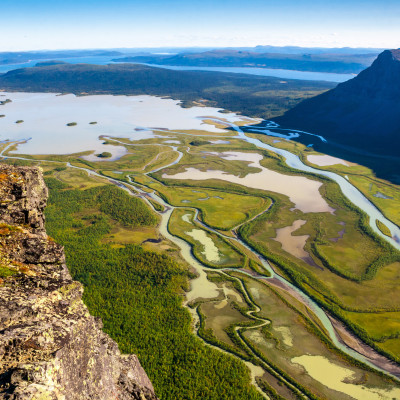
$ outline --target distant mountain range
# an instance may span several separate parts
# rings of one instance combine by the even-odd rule
[[[18,52],[0,52],[0,64],[14,64],[23,63],[32,60],[37,60],[54,59],[61,58],[84,57],[105,57],[107,56],[112,57],[121,56],[125,54],[117,51],[109,50],[60,50],[58,51],[40,51]]]
[[[141,63],[173,66],[210,67],[250,67],[294,70],[318,72],[347,73],[357,73],[369,66],[379,53],[372,50],[368,53],[357,54],[344,52],[340,53],[330,52],[308,52],[306,48],[302,53],[294,53],[294,49],[288,47],[287,52],[292,51],[293,53],[267,52],[259,52],[264,48],[262,47],[250,50],[221,49],[195,53],[182,53],[173,55],[157,54],[139,55],[128,57],[122,57],[113,59],[114,62],[120,62]]]
[[[357,73],[369,65],[382,50],[370,48],[311,48],[291,46],[267,46],[224,48],[204,48],[194,47],[172,48],[134,48],[110,49],[50,50],[15,52],[0,52],[0,65],[9,65],[25,63],[36,60],[41,61],[59,59],[108,57],[110,61],[113,57],[117,62],[128,62],[171,65],[178,66],[204,66],[208,67],[219,66],[274,68],[318,72]]]

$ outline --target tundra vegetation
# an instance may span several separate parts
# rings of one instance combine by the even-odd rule
[[[102,158],[108,158],[112,157],[112,154],[109,152],[103,152],[99,154],[97,154],[97,157]]]
[[[65,246],[68,265],[74,278],[86,285],[84,297],[90,311],[103,319],[105,329],[118,343],[122,351],[137,353],[161,399],[261,399],[260,388],[272,399],[346,399],[360,387],[370,398],[381,391],[396,399],[398,385],[393,379],[350,357],[333,345],[328,331],[316,313],[296,296],[294,290],[284,290],[263,266],[259,256],[264,256],[274,270],[300,289],[376,351],[397,362],[400,348],[399,252],[372,231],[367,216],[343,196],[337,184],[319,176],[292,170],[276,155],[235,138],[234,132],[229,132],[229,143],[213,142],[220,134],[200,131],[168,132],[168,137],[178,141],[175,149],[163,142],[165,132],[159,131],[161,138],[131,142],[126,139],[108,140],[109,145],[124,145],[128,152],[119,159],[105,163],[83,160],[83,153],[64,156],[24,156],[27,160],[5,160],[14,163],[41,164],[51,193],[46,213],[48,233]],[[246,161],[223,159],[220,153],[234,151],[262,154],[261,166],[287,175],[299,175],[321,183],[319,193],[335,212],[302,212],[283,194],[213,179],[199,180],[166,178],[192,167],[202,171],[217,170],[242,177],[261,171]],[[322,167],[347,176],[390,218],[398,212],[398,205],[388,200],[400,197],[400,187],[373,177],[371,170],[353,164]],[[176,244],[160,234],[158,229],[163,213],[168,211],[160,199],[148,199],[153,191],[170,207],[174,207],[168,222],[168,232],[191,245],[192,254],[203,266],[208,281],[216,290],[216,295],[197,297],[186,304],[184,292],[189,292],[195,272],[183,259]],[[338,377],[333,386],[327,385],[323,377],[308,372],[304,355],[347,371],[345,378]],[[306,156],[316,152],[299,143],[257,136],[264,141],[297,154],[307,163]],[[304,222],[287,236],[285,246],[276,239],[280,229],[293,226],[299,220]],[[300,258],[294,250],[300,236],[304,242]],[[251,377],[246,365],[250,366],[259,388],[251,384]],[[86,168],[98,173],[96,178],[77,168]],[[141,189],[141,198],[137,197],[133,188]],[[131,187],[131,196],[120,185]],[[365,190],[367,182],[372,185],[370,190]]]

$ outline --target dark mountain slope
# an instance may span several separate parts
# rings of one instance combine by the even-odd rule
[[[282,116],[274,119],[278,123],[287,127],[294,128],[320,134],[330,141],[342,147],[348,146],[374,154],[400,157],[400,49],[398,50],[387,50],[380,54],[371,66],[349,81],[339,84],[336,88],[310,99],[305,100]]]

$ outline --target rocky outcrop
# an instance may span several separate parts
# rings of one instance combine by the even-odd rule
[[[349,146],[369,152],[386,156],[399,156],[400,136],[400,49],[396,50],[387,50],[381,53],[371,66],[363,71],[356,77],[346,82],[340,84],[335,88],[315,97],[305,100],[282,116],[273,120],[286,127],[304,130],[324,136],[329,141],[344,146]]]
[[[29,399],[44,400],[57,399],[74,400],[89,399],[150,400],[157,399],[150,381],[135,355],[121,355],[115,342],[102,332],[101,321],[91,316],[82,301],[83,288],[80,283],[73,281],[66,267],[63,248],[46,235],[43,212],[47,198],[47,190],[40,171],[35,168],[0,165],[0,399],[25,400]]]

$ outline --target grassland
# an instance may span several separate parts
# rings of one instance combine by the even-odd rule
[[[194,256],[203,264],[213,267],[239,267],[243,266],[245,259],[244,255],[239,252],[229,241],[212,232],[205,230],[200,226],[194,222],[195,212],[189,209],[182,208],[175,209],[169,221],[168,229],[172,234],[181,238],[191,244]],[[191,234],[199,230],[202,232],[207,241],[204,243],[194,238]],[[211,253],[212,256],[207,256]]]
[[[393,382],[352,360],[331,345],[326,330],[314,313],[289,292],[260,277],[252,278],[249,274],[265,273],[257,254],[264,255],[276,271],[300,288],[375,349],[397,361],[400,345],[399,254],[372,232],[364,214],[345,199],[335,183],[322,178],[321,194],[335,211],[331,213],[305,213],[293,209],[293,203],[284,195],[214,180],[200,181],[176,181],[161,178],[164,172],[171,174],[193,167],[202,170],[217,169],[241,176],[259,171],[242,161],[227,161],[216,155],[203,152],[256,151],[255,147],[231,137],[228,144],[211,144],[189,145],[202,132],[175,133],[183,156],[178,164],[152,174],[145,173],[175,161],[178,153],[152,139],[143,146],[124,141],[129,154],[114,162],[87,162],[77,157],[52,157],[53,163],[42,163],[52,195],[48,213],[49,233],[65,245],[73,275],[87,286],[85,294],[91,312],[102,317],[107,331],[117,340],[123,351],[138,353],[161,398],[258,399],[259,395],[250,384],[249,374],[237,357],[263,369],[256,380],[272,399],[307,397],[313,399],[349,399],[345,392],[335,392],[291,360],[304,354],[315,355],[353,372],[351,383],[377,388],[392,388]],[[88,178],[85,172],[64,167],[66,161],[123,182],[133,179],[134,184],[148,192],[156,191],[166,202],[175,207],[169,222],[168,231],[191,244],[193,255],[206,267],[209,280],[219,287],[219,298],[205,299],[191,305],[199,319],[198,334],[203,340],[234,355],[236,359],[206,347],[192,335],[190,316],[181,305],[192,275],[180,256],[176,245],[158,234],[156,214],[149,213],[142,224],[140,219],[128,220],[145,203],[125,204],[126,194],[100,177]],[[292,236],[307,236],[303,250],[310,256],[300,258],[285,250],[276,239],[278,229],[287,227],[300,219],[306,222]],[[285,174],[295,174],[278,156],[257,150],[264,155],[263,166]],[[299,143],[285,141],[271,143],[276,139],[265,137],[265,141],[305,157],[314,152]],[[220,256],[220,262],[210,262],[206,255],[204,243],[187,232],[199,231],[210,240]],[[235,240],[237,232],[257,252],[252,252]],[[152,198],[151,203],[157,210],[166,210]],[[105,261],[89,264],[93,256]],[[110,197],[115,198],[116,206],[110,207]],[[26,163],[38,163],[39,155]],[[319,179],[311,174],[302,174],[310,179]],[[210,378],[216,374],[216,383]]]
[[[359,214],[342,200],[334,183],[326,183],[323,188],[326,199],[330,200],[330,205],[336,209],[335,215],[301,214],[300,212],[292,213],[287,205],[275,203],[271,210],[243,227],[240,231],[241,237],[272,261],[274,265],[312,297],[322,304],[354,330],[360,336],[375,348],[393,358],[397,358],[396,354],[387,352],[380,342],[376,340],[376,332],[369,332],[367,323],[362,322],[363,318],[371,320],[371,314],[375,315],[378,322],[381,311],[395,311],[399,309],[400,304],[396,299],[395,293],[399,285],[399,281],[395,279],[397,273],[393,266],[400,260],[399,253],[389,246],[384,245],[382,241],[369,231]],[[273,240],[277,228],[290,224],[295,219],[302,219],[308,221],[295,234],[309,234],[305,248],[313,259],[313,265],[296,258],[282,250],[277,242]],[[377,324],[381,336],[388,334],[387,327],[383,324]]]
[[[383,223],[379,220],[376,220],[376,224],[379,230],[385,235],[389,237],[393,237],[392,236],[390,229]]]
[[[328,359],[335,365],[348,369],[353,375],[352,383],[363,385],[377,389],[393,387],[390,383],[378,375],[348,360],[344,355],[333,348],[327,339],[326,332],[319,324],[318,318],[306,307],[286,292],[270,283],[249,277],[240,271],[225,274],[209,273],[209,279],[217,283],[225,296],[209,302],[202,301],[197,309],[202,321],[199,333],[205,340],[235,354],[246,360],[251,360],[264,368],[264,374],[258,381],[261,387],[265,385],[270,387],[268,393],[272,393],[272,398],[281,398],[293,399],[304,395],[312,399],[349,399],[346,391],[335,391],[304,373],[292,360],[301,354],[316,355]]]
[[[172,187],[166,187],[160,184],[153,183],[152,187],[156,189],[166,199],[169,204],[176,206],[189,206],[200,210],[200,216],[201,220],[211,227],[225,231],[229,230],[251,218],[267,208],[271,203],[268,198],[249,196],[209,189],[198,190],[189,188]]]
[[[230,356],[206,346],[192,334],[189,314],[182,306],[182,296],[192,275],[177,253],[174,245],[169,242],[169,253],[149,251],[134,244],[154,233],[156,218],[142,201],[132,198],[119,189],[109,185],[101,178],[86,178],[86,186],[82,180],[82,171],[71,170],[55,171],[54,166],[44,165],[51,196],[46,212],[48,233],[65,246],[68,265],[73,276],[85,285],[84,299],[91,313],[103,319],[105,329],[117,342],[123,352],[136,353],[151,379],[160,399],[258,399],[262,398],[250,384],[249,372],[244,365]],[[142,219],[128,220],[122,210],[129,208],[131,203],[136,207],[129,215],[142,215],[137,210],[147,210],[148,218],[143,225]],[[107,193],[111,190],[113,194],[115,209],[109,209],[107,195],[98,197],[98,193]],[[122,194],[115,197],[114,189]]]
[[[400,186],[383,179],[378,178],[370,168],[361,165],[348,162],[349,166],[338,164],[327,166],[318,166],[311,163],[307,160],[307,155],[322,155],[301,143],[293,141],[289,141],[264,135],[247,133],[248,136],[257,138],[263,142],[288,151],[298,155],[304,163],[315,168],[334,172],[347,177],[350,183],[356,187],[390,220],[400,226],[400,212],[399,208],[400,200]]]

